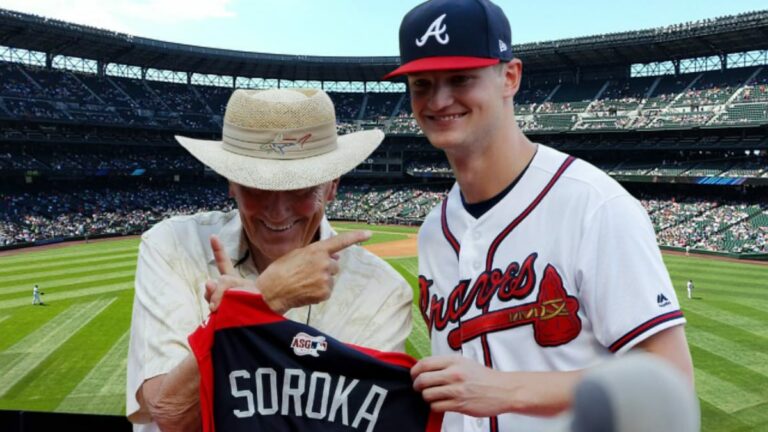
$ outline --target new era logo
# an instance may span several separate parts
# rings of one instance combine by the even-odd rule
[[[504,52],[508,50],[508,46],[507,45],[503,40],[499,40],[499,50],[500,52]]]
[[[670,304],[672,304],[671,303],[666,296],[662,293],[661,293],[657,295],[657,302],[659,307],[664,307]]]

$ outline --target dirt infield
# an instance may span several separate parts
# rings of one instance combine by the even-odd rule
[[[410,235],[407,239],[375,244],[364,246],[367,250],[382,258],[412,257],[417,255],[417,239],[415,235]]]

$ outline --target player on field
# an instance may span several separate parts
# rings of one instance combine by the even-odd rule
[[[510,25],[503,11],[488,0],[433,0],[418,5],[404,17],[399,32],[401,66],[386,77],[407,76],[413,115],[432,145],[444,151],[457,180],[444,201],[429,214],[419,232],[420,307],[432,337],[432,357],[423,359],[411,370],[415,386],[436,411],[449,411],[444,420],[444,431],[539,431],[550,427],[547,417],[568,408],[572,392],[583,371],[614,355],[641,348],[667,360],[692,381],[692,365],[683,327],[685,322],[659,250],[649,218],[639,202],[603,172],[588,163],[527,139],[515,121],[513,99],[521,85],[523,64],[512,52]]]
[[[342,341],[385,351],[404,351],[405,340],[410,331],[412,294],[407,282],[385,262],[355,244],[369,238],[370,232],[358,231],[336,235],[324,215],[324,206],[336,196],[339,177],[368,157],[384,138],[380,131],[372,130],[337,136],[333,103],[322,90],[275,90],[257,91],[235,90],[225,112],[222,141],[206,141],[178,137],[179,142],[199,160],[229,180],[229,194],[235,199],[238,209],[229,213],[211,212],[170,218],[143,234],[139,252],[129,354],[127,388],[127,414],[137,430],[195,430],[200,428],[199,371],[186,337],[204,322],[227,288],[236,287],[260,293],[270,309],[291,320],[305,323]]]
[[[43,294],[40,290],[38,285],[36,283],[33,288],[33,298],[32,305],[43,305],[40,295]]]

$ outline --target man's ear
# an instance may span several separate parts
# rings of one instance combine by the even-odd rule
[[[228,197],[231,198],[235,198],[235,195],[233,187],[234,187],[234,185],[231,181],[229,182],[228,183]]]
[[[330,184],[326,193],[326,202],[328,202],[333,201],[336,197],[340,180],[340,178],[336,178],[330,182]]]
[[[504,97],[514,97],[519,90],[522,78],[522,61],[517,58],[513,58],[512,60],[505,64],[503,72],[504,76],[504,92],[503,90]]]

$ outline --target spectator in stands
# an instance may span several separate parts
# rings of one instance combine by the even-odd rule
[[[127,415],[139,430],[191,430],[199,427],[199,372],[186,338],[218,304],[225,289],[235,287],[261,293],[269,307],[288,318],[308,324],[343,341],[388,351],[402,351],[410,328],[412,293],[408,284],[392,267],[355,244],[368,238],[370,232],[350,232],[336,236],[324,216],[325,204],[335,197],[339,177],[367,158],[384,138],[378,129],[337,137],[333,104],[322,90],[283,90],[257,91],[235,90],[227,106],[222,141],[212,142],[179,137],[180,143],[203,163],[227,178],[239,210],[228,213],[210,212],[164,221],[143,235],[138,261],[127,380]]]

